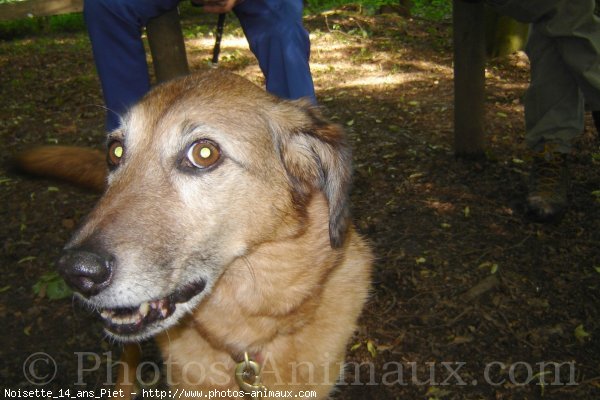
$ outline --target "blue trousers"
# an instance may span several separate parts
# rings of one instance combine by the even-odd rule
[[[156,17],[176,7],[180,0],[84,0],[84,16],[87,27],[107,109],[106,129],[110,131],[119,126],[121,117],[129,107],[142,98],[150,88],[150,81],[145,51],[141,37],[142,31],[149,19]],[[302,0],[244,0],[233,9],[240,22],[251,49],[257,58],[261,69],[265,77],[267,91],[281,97],[291,99],[307,97],[316,102],[312,78],[309,67],[310,43],[308,33],[302,25]]]

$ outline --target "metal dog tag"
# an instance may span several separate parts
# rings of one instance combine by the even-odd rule
[[[250,360],[247,351],[244,354],[244,360],[237,364],[235,372],[236,380],[238,385],[245,393],[250,394],[253,399],[257,399],[261,397],[257,392],[261,392],[266,390],[266,387],[260,383],[261,377],[261,367],[256,361]]]

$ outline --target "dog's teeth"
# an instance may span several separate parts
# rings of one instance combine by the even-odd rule
[[[147,302],[145,302],[141,304],[139,308],[139,313],[142,318],[147,316],[147,315],[150,310],[150,304]]]
[[[135,316],[131,315],[129,316],[117,317],[112,319],[112,322],[116,324],[123,325],[133,324],[138,322],[139,320],[138,316],[136,314]]]
[[[168,306],[165,301],[161,300],[158,305],[160,313],[163,318],[166,318],[169,312]]]
[[[100,314],[102,318],[107,319],[109,319],[112,313],[107,310],[102,310]]]

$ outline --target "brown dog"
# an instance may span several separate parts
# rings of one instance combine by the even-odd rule
[[[109,335],[126,343],[155,336],[164,358],[167,383],[176,388],[227,391],[231,398],[243,397],[239,389],[268,391],[272,397],[283,397],[285,392],[326,399],[343,370],[345,349],[370,288],[371,251],[348,222],[347,192],[350,182],[350,153],[341,128],[328,122],[306,101],[285,101],[274,97],[240,77],[218,70],[179,79],[155,88],[123,118],[122,127],[108,136],[108,185],[102,198],[66,247],[58,268],[85,303],[97,310]],[[26,169],[40,168],[52,176],[72,172],[72,165],[63,173],[55,169],[79,154],[77,149],[59,148],[34,151],[20,159]],[[97,155],[88,154],[88,180],[103,181]],[[51,168],[47,161],[55,157],[59,163]]]

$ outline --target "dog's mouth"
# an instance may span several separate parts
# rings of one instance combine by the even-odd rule
[[[99,310],[100,315],[108,332],[118,335],[130,335],[140,333],[152,325],[168,318],[174,314],[177,304],[182,304],[189,301],[204,290],[206,283],[203,279],[202,280],[189,284],[165,297],[157,300],[146,301],[137,306],[133,307],[104,308]]]

